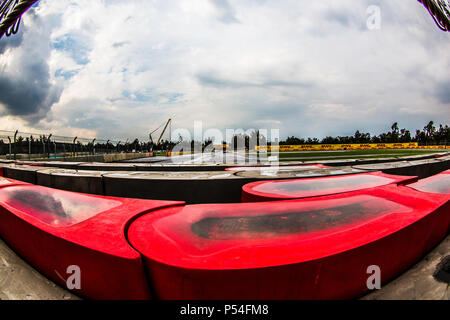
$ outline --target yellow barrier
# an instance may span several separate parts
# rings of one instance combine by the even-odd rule
[[[178,152],[168,151],[166,155],[169,157],[172,156],[179,156],[184,155],[193,154],[196,152],[186,151],[180,151]]]
[[[417,142],[411,143],[379,143],[357,144],[328,144],[306,145],[285,145],[270,147],[272,146],[262,147],[256,146],[255,149],[257,151],[266,151],[277,150],[281,152],[294,151],[315,151],[338,150],[365,150],[388,149],[450,149],[450,146],[419,146]]]

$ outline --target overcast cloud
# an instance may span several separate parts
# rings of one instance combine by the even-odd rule
[[[437,29],[429,15],[418,1],[337,0],[311,1],[285,0],[276,1],[262,0],[132,0],[128,1],[106,0],[41,0],[38,5],[25,14],[19,35],[0,41],[0,129],[46,130],[54,134],[119,139],[136,136],[147,137],[147,133],[169,118],[173,119],[173,128],[193,128],[194,121],[203,121],[203,128],[279,128],[282,139],[288,135],[319,137],[330,135],[352,135],[357,129],[375,134],[389,129],[394,121],[409,129],[421,128],[430,120],[445,124],[450,123],[450,46],[449,35]],[[381,29],[368,31],[366,10],[371,4],[381,7]]]

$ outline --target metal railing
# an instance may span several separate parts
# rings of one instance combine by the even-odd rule
[[[126,139],[120,141],[109,139],[103,139],[54,135],[51,133],[28,133],[30,132],[0,130],[0,156],[4,156],[8,159],[12,159],[16,160],[19,158],[23,159],[50,158],[60,158],[77,156],[82,155],[89,155],[126,152],[134,152],[138,151],[142,152],[150,150],[151,144],[141,142],[137,139],[132,140]]]

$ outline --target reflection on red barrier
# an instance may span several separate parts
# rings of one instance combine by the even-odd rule
[[[450,170],[448,170],[436,175],[423,179],[422,179],[415,183],[409,184],[408,187],[424,192],[443,194],[450,195]]]
[[[269,170],[278,171],[282,171],[299,170],[303,169],[307,170],[317,168],[327,168],[329,167],[321,164],[314,164],[312,165],[293,165],[271,166],[254,166],[234,167],[230,167],[225,169],[225,171],[271,171]]]
[[[1,175],[0,176],[0,188],[9,186],[20,185],[24,185],[29,183],[27,183],[16,180],[6,178]],[[0,170],[2,169],[1,167]]]
[[[87,195],[30,185],[0,188],[0,236],[27,260],[50,278],[64,287],[71,276],[68,272],[71,266],[79,267],[81,272],[80,288],[73,288],[76,294],[97,299],[147,299],[151,297],[140,254],[129,245],[125,236],[125,228],[135,216],[160,208],[183,203],[178,202],[126,199]]]
[[[192,205],[163,209],[135,220],[128,230],[128,240],[144,257],[148,272],[157,297],[164,299],[341,299],[357,297],[367,291],[368,267],[373,265],[380,266],[382,283],[389,280],[414,263],[445,236],[450,218],[449,205],[445,196],[421,193],[405,187],[391,185],[376,188],[310,199],[254,203],[211,205]]]
[[[404,184],[417,181],[417,177],[399,176],[385,174],[381,172],[373,172],[369,173],[353,174],[341,176],[332,176],[313,178],[305,178],[301,179],[261,181],[247,184],[242,187],[242,202],[252,202],[296,199],[321,196],[341,193],[377,187],[390,184]]]

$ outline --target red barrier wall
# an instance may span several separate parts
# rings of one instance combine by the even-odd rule
[[[270,202],[216,205],[195,205],[159,210],[153,214],[140,217],[131,224],[128,233],[129,242],[143,255],[157,298],[166,299],[342,299],[358,297],[367,291],[368,267],[375,264],[381,268],[381,280],[385,282],[397,275],[419,259],[446,235],[450,216],[448,197],[421,193],[408,188],[391,185],[377,188],[311,199]]]
[[[25,185],[29,183],[27,183],[16,180],[5,178],[1,175],[0,176],[0,188],[5,187],[17,185]],[[1,167],[0,170],[2,169]]]
[[[314,197],[347,192],[377,187],[390,184],[404,184],[417,181],[417,177],[399,176],[385,174],[381,172],[374,172],[370,173],[353,174],[341,176],[329,176],[325,177],[283,180],[260,181],[244,185],[242,189],[242,202],[256,202],[295,199]]]
[[[81,271],[81,288],[73,290],[75,294],[96,299],[147,299],[151,297],[140,254],[129,245],[125,236],[125,229],[133,218],[153,210],[183,203],[179,202],[127,199],[87,195],[30,185],[0,188],[0,235],[17,252],[43,273],[65,288],[66,282],[70,275],[67,271],[69,266],[78,266]]]
[[[422,179],[415,183],[409,184],[408,187],[424,192],[432,193],[445,194],[450,195],[450,169],[439,174],[423,179]]]

